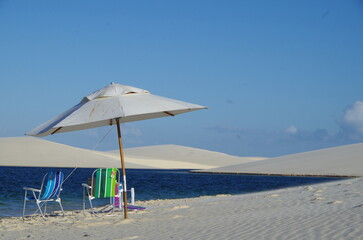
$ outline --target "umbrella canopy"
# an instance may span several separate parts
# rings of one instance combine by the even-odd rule
[[[207,108],[207,107],[176,100],[153,95],[148,91],[134,87],[111,83],[111,84],[83,98],[80,103],[25,134],[40,137],[56,133],[67,132],[91,128],[116,124],[117,127],[123,182],[124,217],[127,218],[127,195],[126,176],[121,134],[120,123],[130,122],[135,121],[175,115]]]
[[[83,98],[81,102],[50,120],[30,131],[25,134],[40,137],[56,133],[67,132],[116,124],[116,118],[122,123],[175,115],[207,108],[199,105],[162,97],[152,94],[148,91],[133,87],[114,83],[113,83]]]

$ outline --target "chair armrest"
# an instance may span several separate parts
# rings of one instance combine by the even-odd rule
[[[40,192],[42,190],[38,189],[26,187],[23,187],[23,190],[28,190],[36,192]]]
[[[82,182],[82,186],[86,188],[93,188],[87,184],[83,183]]]

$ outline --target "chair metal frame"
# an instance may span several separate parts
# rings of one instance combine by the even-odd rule
[[[65,215],[61,202],[60,194],[62,190],[62,186],[64,177],[64,173],[60,171],[56,171],[52,172],[49,172],[44,175],[41,185],[39,189],[34,188],[24,187],[22,188],[25,190],[23,210],[23,221],[25,218],[26,205],[27,201],[35,201],[38,207],[38,209],[32,214],[36,214],[39,211],[43,219],[45,220],[45,217],[47,205],[48,202],[57,202],[61,209],[63,216]],[[28,196],[28,192],[32,192],[32,196]]]

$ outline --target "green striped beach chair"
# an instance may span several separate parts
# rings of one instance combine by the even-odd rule
[[[60,194],[62,190],[62,186],[64,177],[64,173],[60,171],[56,171],[54,172],[50,172],[45,174],[42,181],[41,186],[39,189],[34,188],[24,187],[25,193],[23,209],[23,221],[25,218],[26,206],[27,201],[35,201],[38,207],[38,209],[34,214],[39,211],[44,220],[45,219],[46,209],[48,202],[57,202],[60,206],[62,212],[64,217],[64,211],[61,202]],[[33,193],[28,196],[28,195],[29,192]]]
[[[120,209],[122,207],[118,204],[116,206],[115,202],[119,203],[122,199],[122,192],[117,190],[122,189],[122,185],[120,181],[120,171],[116,168],[101,168],[95,170],[92,175],[92,177],[87,184],[83,183],[83,212],[85,212],[86,206],[86,198],[88,198],[89,205],[91,210],[91,213],[97,215],[94,208],[94,204],[92,203],[95,199],[108,198],[110,199],[109,203],[112,213],[116,207]],[[107,212],[110,211],[108,207],[103,209],[108,209]],[[106,211],[101,210],[101,212],[106,212]]]

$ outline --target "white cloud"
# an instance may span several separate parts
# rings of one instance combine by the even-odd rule
[[[363,135],[363,102],[357,100],[354,104],[345,110],[344,114],[340,123],[341,129],[342,127],[343,132],[351,138],[355,138],[362,137]]]
[[[362,132],[363,132],[363,102],[359,101],[356,101],[351,107],[347,109],[343,117],[343,122],[348,125],[355,128],[357,131]]]
[[[290,135],[295,135],[298,131],[298,130],[295,126],[292,126],[288,127],[286,130],[285,128],[285,133],[289,134]]]

